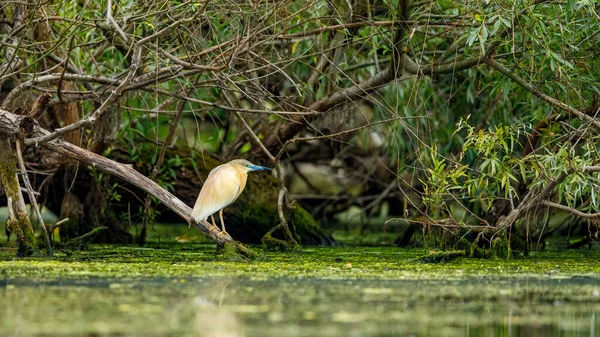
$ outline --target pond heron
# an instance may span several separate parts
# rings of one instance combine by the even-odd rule
[[[216,167],[211,171],[202,187],[192,211],[193,218],[198,222],[206,219],[211,216],[213,225],[215,225],[213,214],[219,212],[221,222],[222,232],[226,233],[225,226],[222,214],[224,208],[232,204],[244,190],[247,179],[247,173],[251,171],[268,170],[272,170],[266,167],[255,165],[244,159],[237,159]]]

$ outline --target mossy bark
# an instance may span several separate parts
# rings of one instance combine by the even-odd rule
[[[249,259],[256,259],[259,255],[238,242],[229,242],[222,245],[218,245],[216,253],[224,260],[233,261],[241,261]]]
[[[268,232],[261,240],[266,249],[274,251],[286,251],[299,249],[300,247],[297,242],[296,238],[290,237],[291,232],[286,230],[284,235],[285,239],[279,239],[273,236],[272,232]]]
[[[29,256],[34,254],[37,250],[36,238],[34,233],[33,228],[26,210],[17,175],[17,162],[15,153],[12,149],[12,144],[6,139],[0,139],[0,173],[2,186],[6,194],[7,199],[9,203],[8,208],[12,209],[7,225],[16,236],[17,240],[17,256]]]
[[[274,227],[280,223],[277,207],[277,201],[279,189],[277,179],[268,173],[254,172],[249,174],[246,188],[235,203],[224,209],[224,216],[228,232],[237,240],[248,243],[264,243],[263,237]],[[320,227],[318,223],[309,212],[299,205],[295,205],[295,209],[291,210],[289,217],[289,227],[295,240],[304,245],[331,245],[333,241]],[[283,231],[276,231],[270,238],[291,242],[283,235]],[[196,194],[202,186],[198,184]],[[286,247],[286,249],[294,249],[297,247]]]
[[[102,227],[94,228],[92,231],[81,236],[70,240],[65,244],[65,248],[76,249],[80,251],[86,249],[89,244],[94,241],[96,237],[100,235],[108,229],[108,227]]]

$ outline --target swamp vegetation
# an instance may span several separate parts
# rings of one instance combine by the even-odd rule
[[[526,254],[545,245],[549,236],[561,236],[573,246],[587,246],[598,237],[599,185],[598,145],[599,39],[598,4],[594,1],[547,2],[543,0],[478,2],[361,0],[258,3],[151,1],[139,6],[130,1],[85,2],[9,3],[1,8],[0,33],[5,41],[0,72],[0,120],[2,201],[7,204],[18,257],[52,252],[49,235],[58,229],[62,245],[93,232],[94,242],[145,244],[149,226],[157,222],[187,222],[222,246],[229,244],[242,256],[255,256],[241,243],[266,245],[275,250],[295,249],[302,245],[333,245],[330,235],[319,224],[378,220],[375,226],[362,226],[359,233],[384,232],[391,223],[401,224],[393,242],[400,247],[420,246],[414,235],[422,231],[443,249],[470,250],[470,256],[501,249]],[[224,213],[233,237],[218,231],[209,221],[194,222],[188,210],[210,169],[238,157],[275,168],[273,176],[252,175],[246,193]],[[30,202],[36,215],[41,205],[59,216],[59,225],[42,226],[40,239],[32,235],[32,225],[23,209]],[[131,228],[139,223],[141,229],[133,236]]]
[[[594,336],[599,332],[600,270],[598,241],[600,234],[600,2],[592,0],[518,0],[472,1],[433,0],[187,1],[160,0],[46,1],[0,1],[0,218],[0,324],[0,334],[31,336],[192,336],[386,336],[390,335],[447,336]],[[229,233],[222,233],[210,220],[193,220],[190,209],[211,169],[240,157],[274,170],[250,175],[241,197],[223,212]]]

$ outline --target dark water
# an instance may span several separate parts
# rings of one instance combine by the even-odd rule
[[[600,279],[592,277],[564,278],[470,278],[444,281],[394,280],[381,281],[365,280],[290,279],[182,279],[116,280],[96,279],[81,281],[0,281],[0,335],[5,336],[304,336],[584,336],[597,336],[600,329]]]

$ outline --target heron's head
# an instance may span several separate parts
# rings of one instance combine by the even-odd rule
[[[235,159],[237,160],[230,161],[228,164],[240,169],[246,172],[264,170],[271,170],[271,168],[261,166],[252,164],[252,163],[247,160],[243,159]]]

